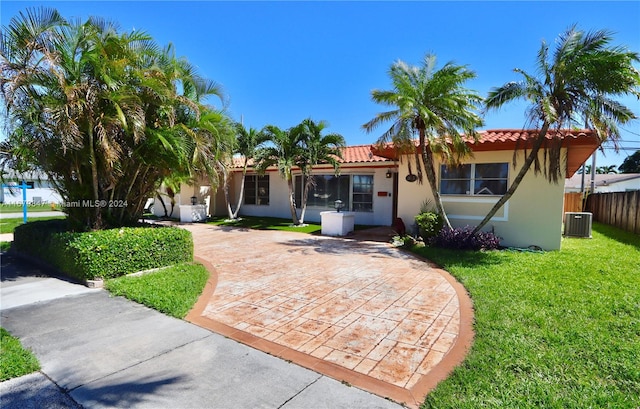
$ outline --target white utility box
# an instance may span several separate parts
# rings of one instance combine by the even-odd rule
[[[355,214],[352,212],[325,211],[320,213],[321,217],[321,231],[322,235],[335,236],[344,236],[351,232],[353,232],[354,228]]]
[[[207,216],[206,210],[206,206],[202,204],[203,205],[180,205],[180,222],[201,222],[206,220]]]

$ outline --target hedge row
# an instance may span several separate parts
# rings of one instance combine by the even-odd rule
[[[36,257],[54,266],[64,273],[82,281],[87,280],[112,278],[143,270],[193,261],[193,240],[190,231],[174,227],[145,227],[125,228],[88,232],[67,232],[65,220],[34,221],[15,228],[13,247],[16,251]]]

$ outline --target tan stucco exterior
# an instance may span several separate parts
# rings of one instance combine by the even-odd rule
[[[563,204],[563,185],[549,183],[543,175],[534,176],[532,168],[522,181],[518,189],[513,196],[488,224],[484,230],[492,231],[503,239],[502,244],[506,246],[522,247],[537,246],[547,250],[556,250],[560,248]],[[499,200],[500,196],[443,195],[443,204],[453,227],[475,226],[482,220],[492,206]],[[415,160],[406,155],[399,166],[398,207],[398,215],[410,229],[415,229],[415,216],[419,213],[421,205],[427,199],[433,204],[433,196],[425,178],[422,185],[417,182],[408,182],[404,179],[408,174],[408,160]],[[524,153],[519,153],[518,168],[514,169],[512,165],[513,151],[489,151],[487,152],[476,152],[472,158],[466,159],[463,163],[509,163],[509,185],[511,184],[524,160]],[[413,161],[410,168],[416,173],[416,165]],[[439,163],[436,167],[439,181]],[[543,153],[540,153],[540,160],[543,161]]]

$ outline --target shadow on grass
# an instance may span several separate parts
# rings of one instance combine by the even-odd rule
[[[596,223],[594,222],[592,226],[593,231],[603,235],[611,239],[619,242],[625,244],[633,246],[640,250],[640,235],[638,235],[628,232],[616,227],[600,223]]]

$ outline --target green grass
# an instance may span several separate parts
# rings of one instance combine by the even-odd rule
[[[275,230],[297,232],[309,234],[321,234],[321,226],[319,223],[305,222],[305,226],[293,226],[291,219],[287,219],[268,217],[242,216],[240,220],[233,221],[229,221],[224,217],[213,217],[206,224],[244,228],[259,230]],[[371,228],[377,226],[363,225],[355,225],[353,230],[361,230]]]
[[[184,263],[139,276],[126,276],[107,280],[104,287],[114,295],[123,296],[131,300],[142,304],[176,318],[184,318],[200,296],[209,277],[209,273],[203,265],[191,263]]]
[[[9,233],[13,233],[16,227],[23,224],[23,218],[12,218],[8,219],[0,219],[0,234]],[[53,217],[48,217],[28,218],[27,222],[39,220],[63,219],[67,216],[51,216]]]
[[[11,335],[4,328],[0,328],[0,382],[25,375],[40,370],[40,365],[36,357],[30,351],[23,348],[19,340]]]
[[[20,204],[0,204],[0,213],[19,213],[23,212],[23,206]],[[52,211],[51,204],[43,204],[41,205],[27,205],[27,212],[47,212]],[[54,211],[61,211],[60,205],[56,205]]]
[[[9,251],[9,250],[11,246],[11,242],[5,241],[0,241],[0,252],[5,252]]]
[[[274,230],[300,232],[309,234],[320,233],[321,229],[321,225],[316,223],[304,223],[307,225],[298,227],[292,225],[292,219],[286,219],[267,217],[243,216],[240,220],[234,221],[228,221],[223,217],[215,217],[206,223],[221,226],[226,226],[246,228],[260,230]]]
[[[497,252],[459,252],[433,248],[413,248],[416,252],[438,263],[455,276],[468,290],[473,300],[475,312],[475,341],[470,353],[462,364],[426,398],[423,408],[640,408],[640,237],[609,226],[594,223],[593,239],[563,238],[562,250],[540,254],[505,251]]]

